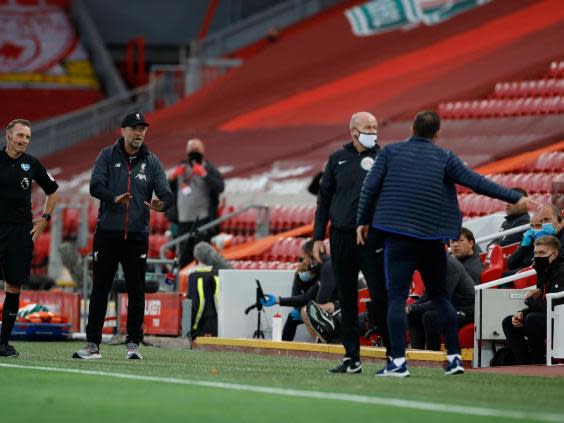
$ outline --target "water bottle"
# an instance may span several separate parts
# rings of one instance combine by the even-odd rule
[[[272,322],[272,340],[275,341],[281,341],[282,339],[282,317],[280,313],[276,313],[273,317]]]

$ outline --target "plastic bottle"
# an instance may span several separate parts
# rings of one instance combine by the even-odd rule
[[[276,313],[273,317],[272,322],[272,340],[275,341],[281,341],[282,339],[282,317],[280,313]]]

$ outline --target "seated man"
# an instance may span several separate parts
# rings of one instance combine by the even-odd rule
[[[506,203],[506,213],[505,220],[501,226],[501,231],[505,231],[517,227],[530,223],[530,216],[527,207],[521,205]],[[524,231],[504,236],[494,242],[503,247],[504,246],[516,243],[522,241],[522,236],[525,231]],[[513,188],[513,190],[519,192],[524,196],[528,196],[527,192],[522,188]]]
[[[288,316],[283,329],[282,336],[282,341],[291,341],[294,339],[297,327],[302,323],[300,309],[306,305],[311,299],[321,304],[331,303],[332,304],[336,301],[337,293],[331,262],[329,256],[322,257],[322,263],[317,263],[313,255],[313,249],[314,241],[310,240],[302,245],[302,256],[298,259],[299,261],[292,287],[292,297],[276,297],[269,294],[265,294],[267,301],[263,301],[263,305],[267,307],[276,305],[294,307],[294,309]]]
[[[425,294],[413,304],[406,307],[406,311],[411,337],[411,347],[417,349],[440,350],[441,338],[437,312],[426,294]],[[452,302],[458,317],[458,327],[460,328],[474,320],[474,305],[475,299],[474,288],[475,284],[462,265],[457,259],[449,255],[447,258],[447,285],[448,295]]]
[[[508,270],[503,276],[510,275],[523,268],[530,266],[534,251],[534,241],[542,236],[553,235],[559,238],[561,245],[564,245],[564,224],[562,220],[562,215],[560,210],[557,206],[551,205],[544,205],[531,217],[531,229],[525,232],[520,247],[508,258],[507,265]],[[561,246],[560,255],[564,257],[564,253]]]
[[[516,364],[541,364],[545,362],[546,344],[545,344],[547,324],[546,305],[546,294],[564,291],[564,259],[559,254],[562,245],[555,236],[542,236],[534,242],[534,267],[537,273],[537,289],[526,294],[525,299],[526,308],[511,316],[507,316],[503,321],[503,328],[507,341],[508,346],[512,351],[515,357]],[[562,299],[554,301],[554,305],[562,304],[564,301]]]
[[[481,272],[485,269],[480,260],[478,252],[476,250],[475,239],[473,234],[469,229],[462,227],[460,233],[458,240],[451,240],[451,251],[453,256],[461,262],[469,276],[471,277],[475,284],[479,284]]]

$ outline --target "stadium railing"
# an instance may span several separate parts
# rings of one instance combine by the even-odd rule
[[[564,292],[546,294],[547,308],[547,334],[546,345],[547,349],[546,354],[546,362],[547,366],[553,365],[553,358],[564,359],[564,305],[556,306],[553,311],[553,300],[564,298]]]

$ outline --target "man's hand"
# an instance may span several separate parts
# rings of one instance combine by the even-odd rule
[[[538,298],[540,294],[541,293],[539,289],[537,289],[529,291],[525,294],[524,299],[525,300],[532,297],[533,298]]]
[[[44,231],[48,225],[48,221],[44,218],[42,217],[38,219],[36,219],[33,223],[33,227],[30,233],[32,237],[33,242],[35,242]]]
[[[276,296],[269,294],[265,294],[264,297],[266,298],[261,298],[260,301],[263,306],[267,307],[271,307],[277,304],[278,302],[278,300]]]
[[[523,327],[523,321],[524,317],[522,312],[518,311],[512,318],[512,323],[515,328]]]
[[[165,206],[165,203],[157,199],[152,199],[151,203],[145,202],[143,203],[152,210],[159,212],[163,211]]]
[[[207,172],[203,166],[197,163],[194,163],[192,166],[192,174],[204,177],[207,175]]]
[[[324,241],[322,241],[318,240],[314,242],[313,251],[313,255],[316,260],[320,263],[322,262],[321,257],[321,255],[326,253],[326,251]]]
[[[186,167],[187,167],[184,163],[184,165],[177,166],[170,175],[169,178],[169,179],[173,181],[177,179],[180,176],[184,175],[186,171]]]
[[[117,196],[116,196],[114,200],[115,204],[126,204],[130,201],[132,197],[130,193],[128,192],[125,193]]]
[[[526,205],[528,209],[534,209],[539,207],[540,205],[539,203],[530,197],[524,196],[520,198],[520,200],[515,204],[519,206]]]
[[[357,244],[360,245],[365,245],[365,241],[368,235],[369,227],[369,225],[360,225],[362,226],[358,226],[356,231],[357,235]]]

